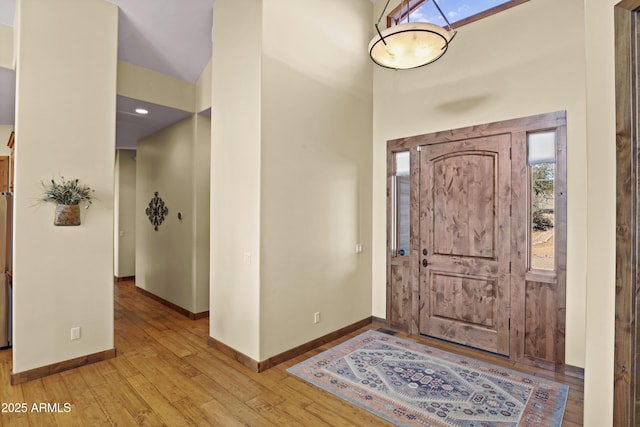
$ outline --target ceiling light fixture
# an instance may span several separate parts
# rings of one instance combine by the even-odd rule
[[[380,22],[386,11],[390,0],[388,0],[375,27],[377,32],[369,44],[369,51],[372,61],[383,67],[394,69],[410,69],[420,67],[433,62],[443,56],[456,33],[435,0],[432,1],[447,24],[447,29],[434,24],[409,21],[410,10],[409,2],[407,0],[407,22],[392,26],[381,31],[379,27]]]
[[[146,115],[150,112],[146,109],[142,108],[136,108],[135,111],[136,113],[144,115]]]

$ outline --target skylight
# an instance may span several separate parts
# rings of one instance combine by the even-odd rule
[[[463,25],[485,17],[525,2],[529,0],[436,0],[439,6],[449,22],[455,27]],[[402,0],[400,5],[389,14],[388,19],[388,26],[394,25],[407,22],[407,9],[410,8],[409,22],[423,22],[435,24],[441,26],[446,26],[446,23],[434,3],[435,0]]]

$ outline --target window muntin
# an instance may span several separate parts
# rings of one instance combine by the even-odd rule
[[[528,133],[527,138],[527,163],[529,167],[530,219],[530,233],[529,268],[533,270],[555,270],[555,211],[556,187],[555,183],[556,169],[556,131],[545,131],[544,132]]]
[[[438,5],[442,10],[453,27],[459,27],[523,3],[529,0],[439,0]],[[433,3],[434,0],[401,0],[401,4],[390,13],[387,18],[387,26],[389,27],[400,23],[407,22],[407,15],[410,22],[424,22],[434,24],[445,27],[446,23]]]
[[[395,256],[410,256],[410,155],[408,151],[394,153],[393,199],[393,234],[393,251]]]

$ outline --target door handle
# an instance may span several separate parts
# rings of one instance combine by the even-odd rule
[[[427,267],[428,266],[428,262],[426,258],[425,257],[422,261],[422,265],[423,267]]]

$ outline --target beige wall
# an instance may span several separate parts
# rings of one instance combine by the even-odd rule
[[[214,40],[212,62],[212,100],[211,177],[210,336],[256,360],[260,359],[259,343],[260,295],[260,204],[261,76],[262,0],[215,0],[213,10],[213,36]]]
[[[261,177],[261,285],[260,300],[261,360],[371,316],[371,244],[370,240],[371,208],[372,68],[365,49],[370,33],[371,3],[360,0],[308,0],[304,1],[272,0],[263,4]],[[314,324],[314,312],[321,312],[321,323]],[[363,245],[363,253],[356,253],[356,244]]]
[[[615,86],[613,5],[618,2],[614,0],[585,0],[586,78],[586,115],[588,179],[586,183],[589,195],[586,210],[588,221],[586,328],[587,333],[585,353],[585,392],[584,396],[585,426],[590,427],[612,426],[613,409],[615,288],[615,197],[616,192],[615,173]]]
[[[190,112],[196,112],[194,108],[196,104],[196,86],[186,81],[129,63],[122,61],[118,61],[118,71],[117,94],[122,96],[145,101],[178,109]]]
[[[370,317],[370,183],[372,95],[371,65],[362,47],[368,41],[371,4],[360,0],[242,2],[220,0],[214,4],[214,34],[212,116],[211,336],[257,360],[262,360],[352,323]],[[313,314],[321,311],[321,322],[314,325]],[[363,244],[364,252],[356,255],[357,243]]]
[[[116,150],[115,191],[115,211],[116,215],[114,219],[114,243],[115,249],[114,264],[114,276],[119,277],[129,277],[135,275],[135,223],[136,181],[136,150]]]
[[[197,112],[210,108],[211,74],[210,62],[198,82],[194,84],[135,65],[122,61],[118,61],[118,95],[124,96],[191,112]],[[127,231],[118,228],[118,222],[126,212],[122,211],[120,219],[116,219],[116,228],[115,232],[116,246],[115,272],[118,277],[133,276],[135,271],[135,219]],[[189,296],[191,310],[199,312],[208,310],[208,266],[199,261],[194,261],[195,270],[206,276],[206,281],[201,278],[195,280],[200,290],[200,297],[194,299],[193,295]],[[130,170],[131,163],[129,157],[135,155],[130,153],[128,157],[124,157],[123,169],[117,168],[117,172],[121,172],[126,175],[133,172],[133,184],[123,187],[116,187],[117,196],[115,201],[127,203],[122,197],[129,198],[128,194],[120,195],[119,190],[132,189],[135,195],[135,168]],[[209,149],[210,133],[207,127],[206,139],[202,140],[202,130],[197,134],[201,136],[197,141],[206,141],[205,148]],[[183,137],[193,142],[196,134],[190,128]],[[200,165],[197,171],[206,171],[206,178],[201,179],[208,184],[209,179],[208,172],[209,168]],[[197,229],[206,234],[208,243],[208,220],[205,228],[199,225]],[[202,256],[202,238],[197,236],[200,246],[196,253]],[[206,125],[207,117],[198,120],[198,126]],[[173,133],[173,140],[182,138]],[[119,236],[119,231],[124,231],[126,236]],[[209,152],[199,154],[209,157]],[[205,284],[206,290],[200,289]],[[193,161],[201,161],[200,157]],[[136,217],[132,210],[132,218]],[[189,171],[195,170],[188,166]],[[125,181],[129,178],[124,176]],[[208,258],[208,248],[206,252]]]
[[[193,274],[191,260],[193,244],[193,235],[191,229],[193,222],[193,175],[188,172],[193,154],[193,118],[189,118],[141,140],[137,143],[136,177],[136,285],[158,296],[190,311],[194,312],[192,288]],[[168,213],[156,232],[145,213],[145,211],[156,191],[168,209]],[[185,218],[181,223],[177,217],[178,212],[182,212]]]
[[[212,74],[212,70],[211,68],[212,64],[211,60],[210,60],[201,75],[196,84],[196,105],[195,112],[201,112],[210,108],[211,108],[211,94]]]
[[[13,367],[14,373],[110,349],[114,347],[113,298],[113,222],[115,127],[117,52],[117,7],[105,1],[97,0],[70,1],[22,0],[18,4],[19,45],[17,50],[16,169],[14,218]],[[79,179],[95,189],[96,200],[89,210],[82,212],[82,225],[77,227],[57,227],[53,225],[54,205],[33,203],[42,194],[41,181],[60,176]],[[71,327],[82,327],[80,340],[70,341]],[[64,54],[73,50],[74,55]]]
[[[199,260],[209,257],[208,244],[197,244],[199,234],[208,234],[208,208],[203,210],[200,205],[209,203],[208,197],[197,201],[196,193],[203,197],[200,186],[209,186],[208,163],[200,161],[197,156],[208,155],[209,134],[208,119],[194,115],[138,142],[136,160],[136,245],[135,268],[137,286],[194,313],[206,311],[208,304],[208,293],[201,291],[208,288],[208,271],[198,273],[197,269],[207,268]],[[156,191],[165,204],[169,212],[156,232],[144,212]],[[204,297],[204,301],[197,301],[197,295]],[[177,219],[179,211],[182,215],[182,220]],[[207,215],[206,220],[198,215]]]
[[[211,117],[196,115],[194,147],[192,166],[192,171],[194,175],[194,203],[193,210],[195,214],[193,231],[194,235],[194,275],[194,294],[195,300],[194,305],[197,313],[209,311],[210,271],[210,172],[211,146]]]
[[[534,0],[460,28],[448,52],[437,62],[416,70],[396,71],[375,67],[374,72],[373,206],[373,316],[385,317],[386,291],[385,279],[386,205],[386,140],[561,110],[567,110],[568,134],[568,235],[566,363],[584,368],[587,223],[587,195],[586,140],[583,0]],[[381,0],[376,3],[375,20],[379,16],[385,2]]]

